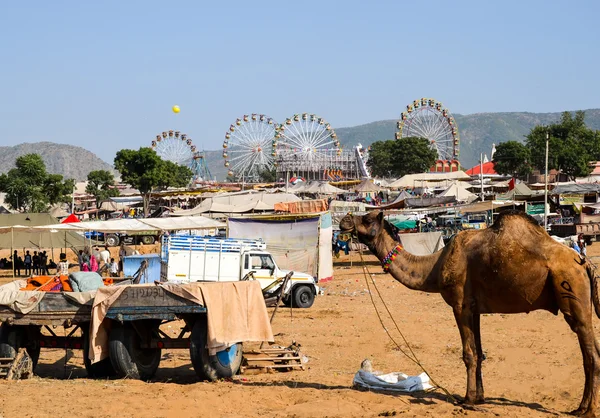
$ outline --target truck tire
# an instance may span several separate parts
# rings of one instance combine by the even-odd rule
[[[150,235],[145,235],[141,237],[141,240],[142,244],[147,245],[151,245],[155,243],[155,237]]]
[[[207,323],[206,316],[203,316],[196,321],[193,327],[190,340],[190,356],[194,369],[201,380],[206,380],[213,381],[224,378],[230,378],[238,373],[242,360],[242,343],[237,343],[225,350],[218,352],[214,355],[210,356],[207,347]]]
[[[310,287],[302,285],[303,286],[298,286],[293,289],[292,297],[290,299],[293,308],[309,308],[314,304],[315,295],[313,291]]]
[[[107,234],[105,237],[105,244],[111,247],[115,247],[119,245],[120,241],[120,239],[117,235],[113,234]]]
[[[161,360],[161,348],[140,348],[140,338],[136,331],[131,324],[113,324],[109,339],[110,361],[117,377],[124,378],[128,377],[143,380],[149,380],[154,376]]]
[[[39,359],[40,351],[40,345],[39,341],[40,333],[40,328],[36,326],[10,326],[6,324],[2,324],[0,327],[0,357],[5,358],[14,358],[20,348],[24,347],[32,361],[33,369],[36,367]]]
[[[92,364],[88,356],[90,348],[89,341],[89,324],[81,326],[83,342],[83,359],[85,368],[89,378],[105,378],[112,377],[116,375],[115,371],[112,365],[110,357],[108,357],[98,362]]]

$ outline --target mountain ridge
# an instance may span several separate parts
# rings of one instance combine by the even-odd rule
[[[511,140],[522,142],[533,127],[558,122],[563,112],[538,113],[532,112],[482,112],[465,115],[454,114],[461,140],[459,160],[465,170],[477,164],[482,153],[490,157],[492,145]],[[102,169],[114,172],[113,167],[83,147],[43,141],[35,143],[24,143],[13,146],[0,146],[0,173],[6,172],[14,166],[15,159],[21,155],[32,152],[41,154],[49,173],[62,174],[66,178],[73,178],[77,180],[85,180],[89,171]],[[350,127],[334,128],[343,147],[349,149],[359,143],[366,147],[378,140],[394,139],[397,120],[387,119]],[[205,151],[207,164],[212,176],[220,180],[225,179],[228,170],[223,163],[222,150]],[[587,126],[600,131],[600,108],[585,109]]]
[[[66,144],[62,144],[46,141],[42,141],[31,143],[23,143],[12,146],[0,146],[0,173],[5,173],[15,167],[15,162],[18,157],[30,153],[35,153],[40,154],[46,166],[47,171],[52,174],[61,174],[65,178],[72,178],[78,181],[86,180],[89,172],[95,170],[107,170],[115,173],[113,167],[91,152],[82,147]]]

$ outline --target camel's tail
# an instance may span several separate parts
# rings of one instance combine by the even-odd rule
[[[591,296],[596,314],[600,319],[600,301],[598,293],[598,286],[597,277],[595,273],[596,269],[589,260],[586,264],[587,273],[591,283]]]

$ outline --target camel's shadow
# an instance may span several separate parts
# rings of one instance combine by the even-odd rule
[[[460,404],[456,404],[453,400],[461,400],[464,398],[456,394],[452,394],[453,399],[447,395],[438,391],[420,392],[405,393],[401,392],[383,391],[370,391],[375,393],[399,398],[411,404],[428,405],[433,405],[439,402],[454,404],[463,407],[468,410],[473,410],[486,411],[486,406],[501,406],[525,408],[537,411],[542,413],[559,416],[566,413],[549,409],[538,403],[530,403],[499,397],[488,397],[484,404],[471,407]],[[351,386],[337,385],[330,385],[313,382],[285,381],[273,382],[253,382],[233,381],[237,384],[256,387],[263,386],[285,386],[292,389],[306,389],[359,391],[370,392],[365,389],[358,389]]]

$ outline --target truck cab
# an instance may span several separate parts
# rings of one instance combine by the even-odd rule
[[[244,254],[241,276],[243,278],[252,273],[253,278],[259,282],[263,291],[267,290],[277,281],[282,279],[290,271],[280,269],[270,253],[259,251],[249,251]],[[315,297],[319,291],[316,279],[308,274],[294,271],[294,272],[288,284],[284,290],[284,303],[296,307],[307,308],[312,306]]]

